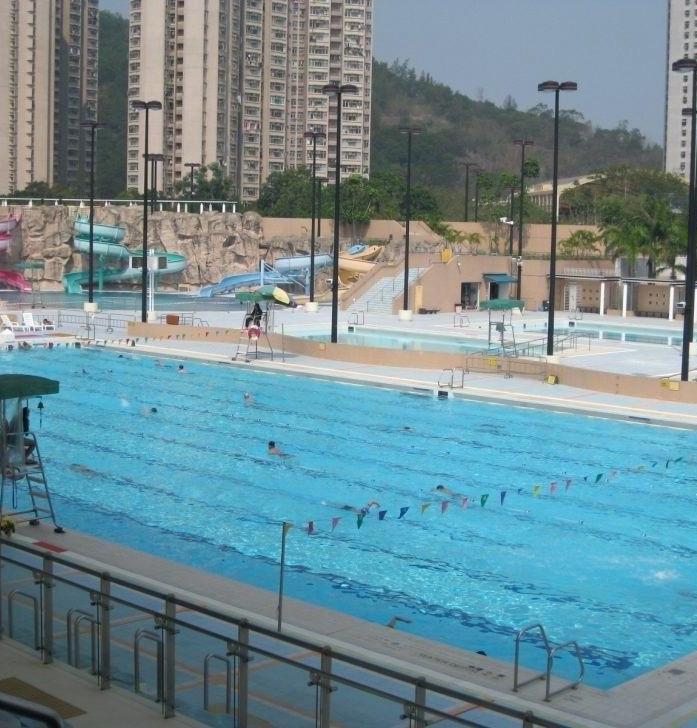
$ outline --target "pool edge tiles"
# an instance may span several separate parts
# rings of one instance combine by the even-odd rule
[[[512,693],[513,664],[387,627],[291,597],[284,597],[284,626],[290,632],[310,634],[320,641],[330,642],[362,657],[370,656],[384,663],[407,669],[434,673],[442,685],[519,708],[534,710],[535,714],[572,726],[631,728],[667,726],[662,719],[669,711],[680,719],[689,717],[693,711],[694,685],[697,681],[697,651],[610,689],[606,690],[582,684],[577,688],[554,697],[551,703],[544,702],[543,682],[538,682],[518,693]],[[54,552],[50,547],[57,544],[66,551],[61,555],[87,566],[106,565],[115,575],[129,575],[137,582],[165,592],[177,591],[194,600],[201,599],[216,609],[236,615],[251,614],[256,625],[275,628],[277,593],[189,566],[77,531],[56,535],[48,525],[42,525],[20,529],[14,538],[21,542],[25,540],[37,548],[40,542],[49,555]],[[531,677],[534,673],[521,666],[521,678]]]

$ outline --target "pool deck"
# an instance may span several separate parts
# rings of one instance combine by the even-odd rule
[[[321,635],[362,654],[377,653],[384,658],[436,673],[448,684],[477,689],[508,704],[532,707],[536,712],[572,726],[606,726],[644,728],[697,725],[697,652],[608,691],[583,686],[554,698],[551,705],[542,701],[542,686],[533,685],[517,695],[512,693],[512,663],[505,663],[289,599],[284,610],[287,623],[298,629]],[[450,396],[575,412],[604,417],[618,417],[645,423],[697,428],[697,409],[694,405],[606,394],[560,385],[550,385],[530,378],[468,373],[463,389],[450,392]],[[184,585],[193,593],[268,620],[275,619],[276,596],[265,591],[122,547],[77,533],[57,536],[44,527],[22,533],[60,545],[81,558],[95,559],[114,569],[132,570],[136,562],[138,576],[160,583]],[[176,341],[156,341],[127,347],[130,353],[204,361],[275,372],[336,379],[375,386],[395,387],[432,397],[436,393],[439,371],[370,366],[286,355],[285,361],[262,358],[248,363],[231,361],[235,345]],[[669,346],[593,341],[589,350],[567,352],[562,363],[622,373],[650,376],[674,376],[680,367],[680,350]],[[373,316],[368,323],[380,327],[470,336],[468,329],[454,329],[452,313],[416,317],[413,322],[398,322],[397,316]],[[282,323],[288,334],[299,328],[327,328],[328,310],[314,314],[296,311],[276,312],[276,331]],[[682,322],[587,316],[585,323],[621,324],[628,326],[670,328],[679,335]],[[209,321],[212,326],[237,327],[242,315],[237,311],[210,314]],[[473,314],[471,328],[481,335],[487,319],[486,314]],[[547,314],[537,313],[525,317],[539,324]],[[691,365],[697,368],[697,357],[692,356]],[[110,346],[124,346],[109,340]],[[347,316],[342,313],[342,327]]]

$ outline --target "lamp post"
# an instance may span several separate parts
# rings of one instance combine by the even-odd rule
[[[479,183],[481,170],[477,169],[475,172],[475,202],[474,221],[478,223],[479,198]]]
[[[511,186],[510,193],[510,202],[509,217],[508,219],[510,223],[509,238],[509,256],[513,255],[514,220],[513,216],[514,212],[515,188]]]
[[[150,209],[151,213],[155,213],[155,208],[157,196],[157,164],[160,162],[164,163],[165,159],[164,154],[155,153],[151,153],[147,155],[151,165],[152,186],[151,191]]]
[[[469,181],[470,169],[474,169],[475,171],[478,169],[478,165],[473,162],[466,162],[462,164],[465,168],[465,222],[469,222]]]
[[[558,187],[559,116],[559,97],[561,91],[574,91],[578,89],[578,83],[570,81],[561,82],[551,81],[546,81],[538,84],[538,92],[554,92],[555,98],[554,137],[553,172],[551,234],[549,285],[548,322],[547,341],[547,355],[552,356],[554,352],[554,325],[556,270],[557,216],[558,200],[557,201]]]
[[[357,93],[357,87],[352,84],[340,84],[336,81],[323,86],[322,93],[332,96],[336,96],[337,101],[336,122],[335,181],[334,238],[332,288],[331,342],[336,343],[338,339],[338,288],[339,266],[339,240],[340,206],[341,158],[342,97],[344,93]]]
[[[88,284],[88,302],[92,305],[94,296],[94,199],[95,177],[95,143],[96,129],[103,128],[107,125],[94,121],[85,121],[80,124],[81,128],[90,128],[90,205],[89,228],[89,261]]]
[[[534,145],[533,140],[523,138],[514,140],[513,144],[521,147],[521,162],[520,185],[519,214],[518,243],[518,260],[522,261],[523,241],[523,227],[524,207],[525,185],[525,153],[526,147]],[[517,300],[521,300],[522,292],[522,278],[521,280],[522,265],[519,264],[517,268],[518,273],[517,277],[516,292],[516,296]]]
[[[135,100],[130,103],[132,108],[139,111],[144,109],[145,113],[144,156],[145,161],[144,165],[143,184],[143,234],[142,257],[142,281],[141,304],[141,320],[143,323],[147,322],[147,299],[148,277],[147,248],[147,226],[148,204],[148,164],[149,110],[162,110],[162,103],[155,100],[145,101],[139,100]]]
[[[310,256],[310,280],[309,301],[314,303],[315,271],[315,229],[316,207],[316,148],[318,139],[326,139],[326,133],[319,131],[308,131],[304,133],[305,139],[312,139],[312,187],[311,198],[312,196],[311,209],[312,218],[311,225]]]
[[[322,178],[317,180],[317,212],[318,210],[317,219],[317,237],[320,238],[321,236],[322,206],[322,194],[323,182]]]
[[[688,235],[685,280],[685,304],[683,326],[683,335],[681,365],[681,381],[688,381],[689,375],[689,353],[694,331],[695,273],[697,232],[696,228],[697,218],[696,162],[697,120],[697,60],[689,58],[684,58],[672,63],[672,70],[684,74],[692,72],[692,96],[691,107],[683,110],[683,114],[692,116],[691,129],[691,139],[688,216]]]
[[[194,170],[202,166],[201,163],[193,162],[188,162],[183,165],[188,168],[189,168],[190,172],[190,200],[194,200]]]
[[[421,129],[413,127],[401,127],[399,133],[406,134],[408,139],[407,150],[407,167],[406,190],[406,207],[405,244],[404,273],[403,310],[406,311],[409,309],[409,259],[410,237],[411,197],[411,172],[412,140],[413,136],[421,133]]]

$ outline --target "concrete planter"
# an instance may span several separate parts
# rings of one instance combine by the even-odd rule
[[[307,301],[304,305],[305,310],[310,313],[315,313],[319,310],[319,305],[317,301],[311,301],[313,302]]]
[[[413,312],[410,310],[406,310],[402,309],[398,311],[398,316],[399,320],[404,321],[411,321],[413,318]]]

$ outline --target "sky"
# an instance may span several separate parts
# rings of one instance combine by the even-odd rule
[[[667,0],[374,0],[374,56],[381,61],[406,60],[412,67],[473,98],[484,98],[500,105],[509,94],[523,111],[549,99],[537,92],[537,84],[545,79],[578,81],[580,91],[562,96],[564,106],[576,109],[596,125],[612,128],[624,120],[644,133],[650,141],[662,143],[665,101]],[[100,0],[100,8],[127,14],[129,0]]]

